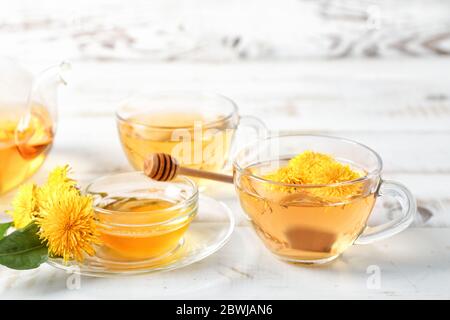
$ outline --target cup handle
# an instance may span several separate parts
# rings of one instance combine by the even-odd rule
[[[401,217],[394,220],[375,227],[367,227],[355,241],[354,244],[367,244],[390,237],[406,229],[412,222],[417,209],[416,200],[412,193],[403,185],[394,181],[385,181],[381,180],[378,192],[378,196],[393,196],[400,204],[402,213]]]
[[[239,119],[239,125],[242,126],[248,127],[254,130],[258,139],[261,138],[265,138],[269,135],[269,131],[267,127],[264,123],[263,121],[256,117],[247,115],[245,116],[240,116]]]
[[[257,138],[262,138],[262,139],[266,138],[269,134],[269,130],[262,120],[253,116],[249,116],[239,116],[239,120],[238,127],[248,127],[255,131]],[[232,160],[236,151],[236,142],[233,138],[229,154],[230,156],[224,166],[224,169],[229,169],[232,165]]]

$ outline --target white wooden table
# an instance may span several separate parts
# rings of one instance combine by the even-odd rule
[[[237,219],[237,227],[229,243],[217,253],[198,263],[177,271],[125,279],[82,278],[80,289],[68,290],[66,283],[70,275],[45,265],[35,270],[20,272],[0,267],[0,298],[72,298],[76,299],[115,298],[159,299],[214,298],[364,298],[450,298],[450,197],[450,62],[445,53],[448,42],[434,42],[444,53],[439,54],[424,47],[417,51],[421,57],[410,57],[406,54],[387,54],[389,58],[373,59],[354,54],[352,59],[322,59],[275,54],[262,50],[253,60],[231,54],[223,58],[214,45],[199,49],[184,56],[144,59],[120,47],[96,50],[95,43],[110,39],[107,33],[91,38],[85,36],[49,40],[42,35],[55,35],[57,28],[50,19],[47,25],[30,26],[34,36],[21,29],[22,24],[14,21],[9,23],[17,28],[16,35],[11,35],[7,28],[0,29],[0,35],[9,40],[8,52],[21,58],[36,70],[56,61],[55,57],[70,57],[73,64],[68,87],[61,89],[58,131],[54,147],[46,162],[34,179],[41,183],[54,165],[69,163],[82,184],[102,175],[131,170],[121,149],[115,126],[114,109],[118,101],[134,90],[195,90],[219,92],[236,100],[242,114],[259,115],[272,130],[328,134],[355,139],[368,145],[380,153],[384,160],[384,177],[401,181],[417,196],[419,211],[415,222],[408,230],[390,239],[371,245],[352,247],[334,263],[320,268],[302,268],[279,261],[264,248],[244,218],[231,188],[225,187],[216,197],[231,207]],[[395,209],[387,204],[379,207],[374,220],[387,219]],[[0,199],[0,208],[6,208],[11,198],[11,194]],[[49,53],[33,55],[31,48],[40,48]],[[379,285],[373,283],[373,274],[380,274]],[[223,30],[214,29],[209,36],[220,34]],[[284,43],[274,41],[274,48],[283,47]]]

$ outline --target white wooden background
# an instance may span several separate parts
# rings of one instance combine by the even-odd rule
[[[120,1],[43,1],[0,1],[0,53],[18,58],[35,72],[64,59],[73,63],[67,86],[60,91],[60,119],[54,148],[44,166],[34,178],[39,183],[55,164],[70,163],[82,184],[104,174],[130,170],[118,140],[114,118],[114,109],[118,101],[134,90],[184,89],[220,92],[236,100],[241,113],[260,116],[272,130],[323,133],[355,139],[370,146],[381,154],[385,163],[384,177],[401,181],[417,196],[419,211],[413,227],[398,236],[375,245],[353,247],[336,263],[320,269],[301,268],[282,263],[266,252],[244,219],[231,189],[225,188],[216,196],[232,208],[238,219],[238,227],[229,244],[216,254],[202,262],[182,270],[142,278],[105,280],[83,278],[80,290],[67,290],[65,282],[68,274],[45,266],[33,271],[18,272],[0,268],[0,298],[334,298],[450,298],[450,289],[441,284],[450,282],[450,82],[450,3],[437,1],[277,1],[273,0],[221,1],[127,1],[127,7]],[[379,289],[367,288],[367,268],[371,265],[380,266],[382,279]],[[397,209],[390,201],[379,205],[376,219],[388,219]],[[12,195],[0,197],[0,208],[6,208]]]

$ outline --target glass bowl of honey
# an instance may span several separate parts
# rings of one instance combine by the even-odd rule
[[[85,255],[83,262],[65,261],[61,258],[49,258],[48,263],[67,272],[96,277],[117,277],[139,275],[179,269],[204,259],[221,249],[229,240],[234,230],[235,220],[233,213],[225,204],[205,195],[199,194],[196,184],[185,176],[180,176],[169,182],[160,182],[150,179],[141,172],[131,172],[110,175],[96,179],[86,187],[85,192],[93,197],[93,201],[97,227],[101,241],[95,248],[95,256]]]
[[[87,186],[86,193],[93,196],[94,207],[101,243],[96,251],[96,256],[109,261],[122,262],[136,262],[162,259],[175,254],[183,246],[184,235],[198,211],[198,191],[196,185],[189,179],[185,177],[179,177],[175,180],[170,182],[159,182],[150,179],[140,172],[132,172],[107,176],[97,179]]]

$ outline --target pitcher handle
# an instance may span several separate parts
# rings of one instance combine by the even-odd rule
[[[406,229],[412,222],[417,209],[416,201],[414,195],[403,185],[395,181],[385,181],[381,180],[378,192],[378,196],[392,196],[400,203],[402,214],[400,217],[392,221],[373,227],[367,227],[355,241],[354,244],[368,244],[380,240],[388,238]]]

